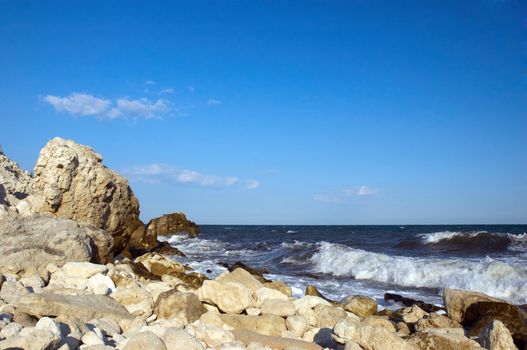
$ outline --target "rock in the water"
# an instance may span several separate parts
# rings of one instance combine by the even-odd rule
[[[202,315],[206,313],[207,311],[196,295],[191,293],[182,293],[175,290],[171,290],[160,294],[157,299],[154,311],[158,318],[169,319],[175,319],[179,322],[184,325],[191,323],[199,319]]]
[[[202,286],[198,291],[198,295],[200,300],[205,302],[214,304],[221,310],[227,313],[238,314],[247,308],[253,306],[254,302],[251,290],[239,283],[230,282],[226,283],[220,283],[216,281],[204,281]]]
[[[406,297],[396,294],[388,293],[384,293],[384,301],[393,301],[401,303],[408,307],[415,305],[419,306],[421,309],[429,313],[434,312],[441,310],[444,310],[444,308],[433,304],[425,303],[425,302]]]
[[[274,336],[263,335],[258,333],[244,330],[235,330],[232,332],[237,341],[238,340],[245,344],[258,343],[262,344],[269,347],[269,348],[281,350],[287,349],[304,350],[322,350],[321,346],[316,344],[300,340],[293,339]]]
[[[205,349],[201,343],[184,330],[175,328],[170,328],[164,333],[163,340],[168,350],[203,350]]]
[[[377,302],[372,298],[365,296],[358,295],[354,296],[351,296],[344,299],[341,303],[344,309],[345,310],[350,312],[360,317],[364,317],[375,314],[377,311]]]
[[[124,348],[124,350],[143,350],[147,349],[156,350],[167,350],[167,349],[163,341],[158,336],[151,332],[147,331],[148,332],[142,332],[135,335],[130,338]]]
[[[64,317],[74,316],[82,321],[87,322],[93,319],[102,318],[107,318],[119,322],[125,319],[131,320],[133,317],[123,306],[111,298],[105,296],[91,295],[63,295],[47,293],[35,294],[22,295],[18,300],[16,304],[17,311],[22,312],[39,317],[47,316]]]
[[[50,213],[56,216],[74,220],[82,224],[102,229],[110,235],[112,240],[107,253],[111,260],[111,254],[121,252],[127,244],[133,232],[139,228],[144,226],[139,219],[139,204],[128,184],[127,180],[115,172],[105,167],[102,163],[102,157],[90,148],[72,141],[59,138],[50,140],[41,151],[34,170],[34,186],[44,199],[44,205],[40,208],[41,212]]]
[[[0,222],[0,270],[11,273],[26,272],[24,273],[36,272],[42,275],[46,275],[45,268],[50,262],[60,266],[70,261],[83,262],[92,260],[93,243],[92,236],[101,234],[97,230],[83,227],[71,220],[54,218],[49,216],[39,215],[4,217]]]
[[[408,343],[418,347],[418,349],[427,350],[485,350],[480,347],[478,343],[463,335],[463,330],[456,328],[454,329],[429,329],[424,332],[420,332],[413,335],[411,337],[408,341]]]
[[[163,236],[179,234],[187,234],[192,237],[198,236],[200,230],[198,225],[191,221],[187,219],[184,213],[172,213],[170,214],[166,214],[160,217],[153,219],[147,224],[146,235],[156,237],[159,235]]]
[[[316,296],[321,298],[331,303],[332,304],[337,304],[335,301],[331,300],[320,293],[320,292],[316,287],[312,285],[308,285],[306,288],[305,293],[305,295]]]
[[[220,317],[224,322],[235,329],[241,330],[245,330],[272,336],[281,336],[282,332],[287,331],[285,320],[281,317],[270,314],[258,316],[241,315],[225,314],[221,314]]]
[[[493,320],[486,325],[482,330],[479,336],[479,340],[481,345],[485,348],[489,350],[517,350],[511,335],[509,331],[501,321],[497,320]]]

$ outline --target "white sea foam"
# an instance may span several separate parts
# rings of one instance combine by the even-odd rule
[[[496,260],[488,257],[476,260],[456,259],[422,258],[398,256],[392,256],[356,249],[343,245],[325,242],[321,242],[319,249],[311,258],[315,271],[340,276],[351,276],[358,280],[367,280],[393,284],[407,287],[456,288],[477,291],[522,304],[527,302],[527,266],[514,263]]]
[[[295,248],[308,248],[313,246],[315,244],[313,243],[303,241],[295,240],[292,242],[282,242],[281,245],[282,248],[290,248],[288,249]]]

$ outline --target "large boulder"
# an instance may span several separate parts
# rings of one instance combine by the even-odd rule
[[[36,272],[42,275],[46,266],[50,263],[61,266],[68,262],[105,261],[104,251],[109,245],[108,236],[100,230],[84,227],[73,221],[65,219],[60,219],[43,215],[32,215],[28,216],[6,216],[0,220],[0,272],[17,273],[27,273]]]
[[[200,230],[198,225],[192,221],[187,219],[184,213],[176,213],[166,214],[160,217],[152,219],[147,225],[146,234],[147,237],[157,237],[158,235],[165,236],[179,234],[187,234],[190,236],[194,237],[198,235]]]
[[[484,350],[477,342],[465,336],[462,329],[457,328],[451,329],[445,328],[447,329],[429,329],[425,331],[414,334],[408,341],[408,343],[415,346],[419,349],[426,350]]]
[[[493,298],[489,296],[482,293],[475,292],[462,290],[445,288],[443,292],[443,299],[445,307],[446,307],[448,316],[452,319],[460,323],[463,319],[465,311],[473,304],[478,302],[485,301],[500,301],[499,299]]]
[[[203,305],[195,294],[189,293],[182,293],[175,290],[171,290],[166,292],[161,293],[157,299],[155,306],[155,313],[159,319],[177,319],[181,324],[185,325],[193,322],[199,319],[207,310]]]
[[[43,198],[44,202],[39,211],[60,217],[74,220],[82,224],[105,230],[113,239],[110,251],[114,253],[119,253],[124,249],[134,231],[144,229],[144,225],[139,219],[139,204],[126,179],[103,165],[101,156],[88,147],[69,140],[54,137],[41,151],[34,170],[34,187]]]
[[[517,350],[509,331],[502,322],[497,320],[493,320],[486,325],[482,330],[478,338],[482,346],[487,349],[492,350]]]
[[[202,286],[198,291],[198,296],[201,301],[215,305],[222,311],[226,313],[237,314],[254,305],[254,302],[251,290],[239,283],[234,282],[230,282],[222,284],[216,281],[204,281]]]

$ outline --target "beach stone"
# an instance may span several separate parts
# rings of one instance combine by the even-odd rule
[[[509,331],[506,327],[501,321],[497,320],[493,320],[486,325],[482,330],[478,338],[480,342],[481,346],[489,350],[515,350],[517,349],[513,341],[513,339]]]
[[[421,319],[427,315],[427,313],[416,305],[413,305],[413,306],[403,309],[400,313],[402,320],[407,323],[414,323]]]
[[[446,316],[434,313],[426,315],[417,321],[414,325],[415,331],[420,332],[432,328],[462,328],[462,325],[460,323],[453,320]]]
[[[94,229],[79,226],[76,222],[70,220],[53,218],[52,216],[36,215],[28,216],[4,217],[0,219],[0,271],[4,273],[15,274],[23,271],[26,275],[37,273],[41,276],[47,275],[46,267],[50,262],[60,266],[70,261],[90,261],[93,257],[91,236],[102,234]]]
[[[263,344],[255,341],[253,341],[247,345],[246,350],[273,350],[268,346]]]
[[[271,314],[267,314],[259,316],[240,315],[228,314],[220,314],[221,319],[228,325],[234,328],[234,329],[250,331],[266,335],[275,336],[281,336],[283,331],[287,330],[285,320],[281,317]]]
[[[207,311],[197,296],[191,293],[183,293],[173,290],[171,290],[160,294],[155,305],[154,311],[158,318],[171,319],[177,319],[181,324],[185,325],[193,322],[199,319],[202,315],[206,313]]]
[[[148,281],[144,286],[147,291],[152,295],[152,299],[155,301],[153,302],[157,301],[158,297],[163,293],[173,290],[174,288],[170,287],[167,283],[160,281]]]
[[[260,307],[262,314],[271,314],[283,317],[294,315],[296,311],[295,306],[293,302],[287,300],[271,299],[267,299],[263,301]]]
[[[381,350],[385,349],[398,350],[416,350],[416,347],[408,343],[394,333],[382,327],[371,326],[362,324],[358,321],[352,318],[347,318],[338,322],[333,329],[338,341],[344,344],[351,341],[355,342],[361,346],[364,350]]]
[[[463,334],[463,330],[458,328],[452,329],[428,329],[423,332],[416,333],[409,338],[408,343],[418,347],[419,349],[426,350],[483,350],[477,342],[468,338]]]
[[[34,327],[38,321],[38,318],[37,318],[26,313],[15,310],[13,318],[13,321],[18,323],[22,325],[24,327]]]
[[[214,304],[223,312],[233,314],[239,314],[247,308],[253,306],[254,302],[251,290],[242,285],[242,284],[230,282],[224,283],[220,283],[216,281],[204,281],[202,286],[198,291],[198,296],[201,301]]]
[[[94,275],[88,279],[87,283],[87,287],[89,291],[93,294],[98,295],[108,295],[112,293],[116,288],[111,278],[102,274],[98,273],[98,274]]]
[[[89,346],[98,345],[105,345],[104,341],[96,332],[92,331],[88,331],[82,336],[81,341],[84,344]]]
[[[331,306],[331,304],[327,301],[319,297],[315,296],[305,296],[303,297],[298,299],[294,301],[297,310],[300,308],[304,307],[310,309],[314,308],[316,305],[321,304]]]
[[[89,147],[75,143],[74,141],[55,138],[48,142],[41,151],[34,170],[34,187],[44,199],[44,205],[40,207],[41,212],[68,219],[72,219],[84,225],[104,230],[109,240],[106,244],[96,244],[99,255],[104,263],[112,259],[113,255],[121,252],[126,246],[133,232],[140,228],[144,229],[144,225],[139,219],[139,204],[137,199],[130,188],[127,180],[102,164],[102,157]]]
[[[292,288],[287,285],[287,284],[280,280],[264,283],[264,287],[277,290],[284,294],[288,297],[292,297]]]
[[[343,299],[341,303],[345,311],[348,311],[360,317],[364,317],[375,314],[377,311],[377,303],[375,299],[366,296],[358,295],[350,296]]]
[[[475,292],[462,290],[445,288],[443,291],[443,299],[445,307],[446,307],[448,316],[452,319],[458,322],[462,323],[465,312],[472,304],[484,301],[496,301],[501,302],[501,300],[491,297],[482,293]]]
[[[69,262],[63,265],[61,269],[66,277],[74,277],[89,278],[97,274],[102,273],[106,273],[108,269],[106,265],[101,265],[88,262]]]
[[[51,275],[48,285],[45,289],[49,290],[72,289],[80,291],[86,290],[88,285],[88,279],[84,277],[66,276],[62,270],[59,270]]]
[[[12,337],[0,342],[0,350],[24,349],[33,350],[46,350],[55,349],[59,343],[60,339],[56,335],[49,331],[45,330],[38,330],[34,329],[26,335],[21,335],[22,332],[17,336]]]
[[[200,318],[200,322],[209,324],[213,325],[217,327],[223,327],[224,323],[220,316],[219,317],[219,313],[211,311],[207,311],[207,312],[203,314]]]
[[[233,342],[235,339],[233,335],[230,331],[224,329],[213,325],[200,322],[194,329],[195,334],[196,338],[204,342],[207,346],[215,348],[227,343]]]
[[[92,319],[97,318],[108,318],[120,323],[124,319],[132,319],[131,314],[120,304],[111,298],[106,296],[86,295],[64,295],[48,293],[42,293],[40,294],[31,294],[21,296],[16,304],[17,310],[40,318],[44,316],[67,317],[73,315],[80,320],[87,322]]]
[[[0,332],[0,338],[9,338],[15,336],[19,334],[23,327],[19,324],[15,322],[11,322],[2,328]]]
[[[344,350],[363,350],[363,349],[360,345],[355,342],[351,341],[350,341],[345,344]]]
[[[45,285],[45,283],[41,276],[35,273],[34,273],[27,276],[25,276],[19,279],[19,283],[20,281],[25,287],[30,289],[34,291],[40,291]]]
[[[182,329],[172,328],[168,328],[163,337],[163,340],[166,346],[167,350],[183,350],[181,349],[190,350],[204,350],[205,348],[200,342],[193,337],[187,332]]]
[[[392,322],[389,321],[387,317],[371,315],[364,318],[361,323],[365,325],[376,327],[381,327],[391,332],[396,332],[396,329]]]
[[[103,335],[110,337],[112,337],[116,334],[120,334],[122,330],[121,329],[120,325],[115,321],[110,319],[100,318],[102,319],[96,319],[90,320],[87,324],[91,325],[94,328],[100,329]]]
[[[255,278],[255,277],[245,270],[241,268],[237,268],[229,273],[220,275],[216,280],[221,283],[235,282],[241,284],[253,292],[255,292],[259,289],[263,287],[263,284]]]
[[[167,350],[166,346],[160,337],[151,332],[141,332],[131,337],[125,345],[124,350],[143,350],[147,349],[152,350]]]
[[[263,287],[256,290],[255,294],[257,302],[256,301],[256,306],[260,306],[265,300],[271,300],[269,299],[278,300],[288,300],[288,296],[279,291],[278,290],[265,287]]]
[[[56,336],[61,337],[61,330],[57,322],[54,320],[48,317],[43,317],[36,323],[35,328],[37,329],[46,330],[51,332],[56,335]]]
[[[297,314],[301,316],[305,317],[308,322],[309,325],[314,327],[317,325],[318,321],[318,317],[314,310],[310,308],[304,307],[299,307],[301,308],[297,308]]]
[[[9,304],[15,304],[17,300],[18,300],[20,296],[30,294],[30,292],[23,284],[18,281],[5,281],[2,286],[0,290],[0,299]]]
[[[261,334],[254,332],[243,330],[234,330],[232,332],[236,340],[240,341],[245,344],[256,343],[264,344],[263,345],[273,349],[284,350],[288,349],[307,350],[322,350],[322,347],[320,345],[300,340],[275,336],[270,336]]]
[[[295,336],[300,337],[302,337],[306,331],[308,327],[308,322],[305,317],[297,315],[293,315],[286,318],[286,326],[288,330],[292,332]]]
[[[126,288],[119,287],[109,296],[113,299],[116,300],[119,304],[123,305],[130,314],[134,314],[140,316],[144,319],[151,315],[153,311],[153,302],[151,294],[145,289],[141,287],[135,286],[136,287]]]
[[[257,316],[261,314],[261,309],[259,308],[248,308],[244,311],[248,314],[246,315]]]
[[[316,315],[317,319],[316,327],[321,328],[333,328],[338,321],[347,317],[347,313],[341,308],[331,306],[322,304],[317,304],[313,310]]]
[[[222,345],[219,349],[220,350],[246,350],[246,346],[243,343],[235,341],[236,342],[227,343]]]

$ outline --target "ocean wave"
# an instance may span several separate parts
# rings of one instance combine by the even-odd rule
[[[280,246],[283,248],[293,249],[302,248],[309,248],[314,246],[316,244],[312,243],[303,241],[294,240],[293,242],[282,242]]]
[[[367,280],[398,285],[406,287],[449,288],[456,288],[481,292],[520,304],[527,303],[527,266],[501,261],[487,257],[477,260],[455,259],[424,258],[393,256],[365,251],[334,243],[320,242],[318,251],[310,258],[315,271],[336,276],[349,276],[359,280]]]

